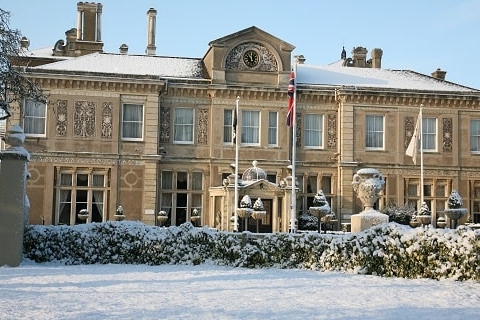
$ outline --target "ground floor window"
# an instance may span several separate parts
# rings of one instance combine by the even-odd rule
[[[447,179],[424,179],[423,190],[424,201],[427,205],[431,212],[440,213],[445,210],[451,187],[451,180]],[[418,210],[421,206],[421,196],[420,181],[419,177],[414,179],[406,179],[405,184],[405,196],[406,202]],[[436,216],[438,217],[442,215],[441,214]]]
[[[166,226],[174,225],[178,226],[186,222],[191,222],[197,225],[201,225],[201,220],[192,220],[192,216],[196,214],[202,215],[204,193],[203,189],[204,183],[203,173],[198,171],[186,172],[188,171],[173,171],[165,170],[161,172],[161,184],[159,210],[165,212],[168,218],[160,224]]]
[[[476,223],[480,223],[480,180],[472,180],[469,187],[470,191],[470,208],[471,212],[469,212],[469,215],[471,222]],[[463,206],[466,206],[465,202]]]
[[[109,188],[109,169],[75,168],[56,168],[55,191],[56,208],[55,213],[55,224],[62,224],[71,225],[92,222],[101,222],[106,220],[106,210],[108,202]]]

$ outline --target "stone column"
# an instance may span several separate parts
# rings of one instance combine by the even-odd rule
[[[1,164],[0,181],[0,266],[7,265],[14,267],[19,266],[22,260],[23,248],[23,239],[24,227],[28,222],[28,211],[29,207],[28,200],[26,193],[26,187],[28,175],[27,166],[30,156],[23,144],[25,138],[23,129],[16,125],[10,127],[7,133],[6,141],[10,146],[9,148],[0,153]]]

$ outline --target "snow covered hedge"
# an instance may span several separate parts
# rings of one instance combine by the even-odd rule
[[[58,262],[68,264],[148,264],[152,265],[165,264],[194,264],[211,263],[221,265],[240,267],[252,267],[303,268],[318,270],[368,274],[393,277],[468,280],[480,280],[480,232],[462,226],[457,229],[413,228],[395,223],[374,227],[361,233],[340,235],[311,233],[299,234],[268,234],[261,237],[247,232],[238,234],[214,231],[204,228],[195,228],[189,223],[176,227],[161,228],[130,221],[115,222],[114,221],[73,226],[50,226],[30,225],[26,227],[24,242],[24,257],[37,262]]]

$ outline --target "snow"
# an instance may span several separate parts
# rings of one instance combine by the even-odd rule
[[[461,282],[445,280],[385,278],[373,276],[291,269],[250,269],[216,266],[207,264],[195,266],[175,265],[148,266],[144,265],[86,265],[68,266],[57,264],[38,264],[25,260],[18,268],[0,267],[0,312],[3,320],[18,319],[226,319],[463,319],[477,319],[480,311],[480,283],[472,281]]]
[[[177,78],[186,78],[203,79],[203,65],[201,59],[150,56],[119,54],[95,53],[86,55],[73,59],[69,59],[35,67],[31,69],[36,71],[47,70],[78,72],[90,72],[112,74],[137,75],[142,75]]]
[[[393,89],[438,91],[459,92],[478,92],[478,90],[466,87],[446,81],[439,80],[422,74],[407,70],[398,70],[367,68],[345,67],[337,64],[318,66],[319,65],[297,64],[297,75],[296,79],[298,84],[317,85],[326,85],[351,86],[355,88],[376,88]]]

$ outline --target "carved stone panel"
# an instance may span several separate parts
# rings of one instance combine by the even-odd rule
[[[453,133],[452,126],[452,118],[444,118],[443,121],[443,151],[446,152],[452,152],[452,137]]]
[[[404,136],[404,150],[406,150],[407,149],[414,132],[415,128],[415,118],[413,117],[406,117],[404,121],[404,129],[405,127]]]
[[[208,109],[199,109],[197,117],[198,117],[197,126],[197,143],[200,144],[207,144],[208,142]]]
[[[74,136],[87,137],[94,137],[95,127],[95,103],[88,101],[76,101],[74,111]]]
[[[236,70],[251,70],[267,72],[273,72],[278,71],[278,64],[276,59],[272,52],[261,44],[256,42],[247,42],[239,45],[232,49],[227,55],[225,63],[225,69]],[[245,53],[250,50],[252,50],[256,52],[259,58],[258,63],[255,67],[247,66],[244,61],[243,57]]]
[[[328,115],[327,124],[327,148],[330,149],[336,149],[337,145],[337,118],[336,114],[330,114]]]
[[[68,117],[67,116],[67,100],[61,100],[57,102],[56,109],[56,119],[55,132],[57,136],[66,136],[67,134]]]
[[[111,139],[112,137],[113,115],[112,108],[112,103],[110,102],[104,102],[102,108],[102,127],[101,134],[102,138],[104,138]]]
[[[170,108],[168,107],[161,107],[160,122],[160,142],[166,143],[170,143],[170,125],[171,121],[170,116]]]

